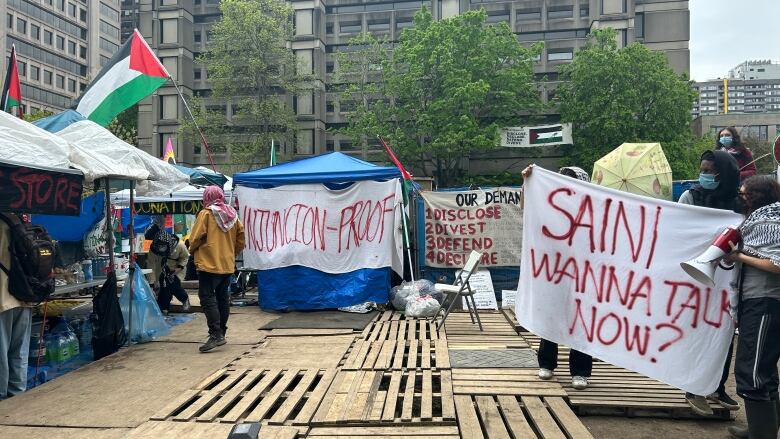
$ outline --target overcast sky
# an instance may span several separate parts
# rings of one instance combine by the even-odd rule
[[[729,69],[746,60],[759,59],[770,59],[780,63],[780,0],[691,0],[689,4],[691,19],[690,51],[691,55],[691,78],[700,81],[727,76]]]

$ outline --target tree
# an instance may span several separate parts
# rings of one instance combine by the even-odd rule
[[[131,145],[137,146],[137,132],[138,110],[138,104],[135,104],[124,111],[111,121],[107,128],[110,132],[120,139]]]
[[[571,63],[561,68],[561,82],[556,93],[562,121],[572,123],[574,146],[567,152],[566,162],[589,169],[595,161],[624,142],[652,141],[662,143],[676,179],[679,174],[688,174],[688,162],[690,154],[685,144],[693,140],[689,131],[690,113],[696,95],[686,75],[678,75],[670,68],[664,55],[635,42],[618,50],[615,29],[593,30],[586,48],[578,52]],[[679,161],[681,152],[685,157],[685,161]],[[693,159],[698,165],[698,156]]]
[[[292,143],[295,137],[296,117],[284,95],[293,95],[302,90],[300,85],[312,75],[297,73],[295,55],[287,45],[293,34],[293,9],[282,0],[222,0],[219,5],[223,17],[212,27],[207,48],[197,61],[205,66],[213,92],[212,98],[221,102],[216,111],[196,105],[194,109],[205,132],[216,137],[209,140],[229,151],[234,164],[249,168],[268,162],[271,141]],[[189,122],[185,128],[190,138],[199,138]],[[233,117],[228,120],[223,102],[232,105]]]
[[[445,186],[461,183],[464,176],[463,159],[471,154],[499,148],[500,127],[516,124],[523,118],[539,109],[541,105],[533,78],[533,58],[541,52],[540,44],[527,48],[520,44],[506,23],[486,25],[486,11],[470,11],[456,17],[435,21],[428,9],[424,8],[414,17],[414,27],[404,30],[393,53],[382,62],[381,69],[376,75],[368,74],[376,64],[372,56],[379,55],[375,43],[362,36],[358,42],[367,54],[351,57],[358,62],[346,66],[351,71],[342,71],[341,76],[353,78],[345,93],[356,101],[356,110],[346,113],[349,124],[348,132],[354,138],[371,139],[378,134],[385,135],[403,161],[420,164],[424,174],[429,175],[430,169],[425,164],[430,162],[439,184]],[[374,78],[382,79],[382,83],[361,89],[363,78],[371,84]],[[380,87],[386,99],[371,99],[377,90],[371,87]],[[364,92],[363,101],[357,100]]]

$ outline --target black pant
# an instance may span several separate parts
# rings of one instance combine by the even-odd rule
[[[160,287],[158,293],[157,302],[161,310],[169,310],[172,299],[174,296],[183,304],[187,301],[188,295],[181,285],[180,279],[174,275],[166,276],[164,272],[160,277],[159,283]]]
[[[737,392],[744,399],[760,401],[776,400],[778,392],[778,373],[777,364],[780,357],[780,300],[769,298],[756,298],[741,301],[739,312],[739,332],[736,356],[735,373]]]
[[[198,272],[199,286],[199,297],[201,306],[207,320],[209,335],[213,337],[222,337],[226,332],[230,309],[230,304],[228,290],[230,274],[214,274],[201,271]]]
[[[590,377],[592,370],[592,358],[590,355],[571,349],[569,360],[569,368],[571,376],[575,376]],[[538,361],[540,368],[555,370],[557,366],[558,350],[558,345],[555,343],[542,338],[538,353]]]
[[[725,384],[729,376],[730,370],[733,354],[734,341],[734,337],[732,336],[724,366],[720,383],[716,391],[719,395],[725,393]]]

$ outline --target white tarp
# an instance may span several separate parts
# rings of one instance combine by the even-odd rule
[[[71,168],[72,164],[69,158],[71,147],[66,141],[8,113],[0,111],[0,160],[53,168]]]
[[[101,177],[108,176],[132,180],[143,180],[136,185],[138,194],[150,196],[166,194],[186,187],[190,178],[165,162],[123,141],[115,136],[105,128],[89,120],[84,120],[72,124],[55,134],[77,146],[71,159],[75,164],[93,165],[96,156],[98,161],[115,162],[101,171]]]
[[[733,212],[689,206],[625,193],[572,179],[537,167],[525,185],[525,199],[522,261],[516,308],[517,321],[524,327],[544,338],[592,355],[609,363],[632,370],[698,395],[709,395],[718,385],[728,347],[734,330],[728,308],[733,295],[729,284],[730,272],[717,271],[716,288],[711,289],[695,281],[680,268],[680,263],[699,255],[726,226],[739,224],[741,217]]]
[[[161,195],[151,196],[140,196],[137,192],[133,202],[140,203],[167,202],[172,201],[198,201],[202,199],[205,188],[188,185],[183,188],[174,192]],[[125,208],[129,207],[130,195],[130,190],[126,189],[111,194],[111,204],[119,208]],[[226,200],[231,201],[233,196],[232,185],[232,179],[228,177],[228,181],[225,186],[225,194]]]
[[[425,264],[432,267],[449,268],[461,268],[473,249],[483,253],[480,267],[518,266],[521,252],[521,234],[522,224],[521,193],[518,188],[500,187],[488,190],[431,192],[425,191],[420,193],[425,201]]]
[[[97,142],[85,144],[90,133],[83,132],[73,138],[82,137],[80,142],[73,142],[71,138],[67,138],[51,133],[32,124],[4,112],[0,112],[0,159],[13,160],[19,162],[35,164],[41,166],[65,168],[72,167],[81,170],[87,182],[91,182],[97,179],[108,176],[131,180],[141,180],[149,178],[149,172],[143,168],[124,162],[124,158],[120,155],[102,153],[102,149],[96,146]]]
[[[330,273],[348,273],[359,269],[390,267],[399,274],[403,269],[402,253],[401,214],[402,197],[398,178],[386,182],[366,181],[356,182],[346,189],[332,190],[321,184],[307,184],[287,185],[271,189],[256,189],[239,186],[235,191],[240,203],[240,214],[245,227],[246,245],[244,253],[244,266],[262,269],[270,269],[299,265]]]

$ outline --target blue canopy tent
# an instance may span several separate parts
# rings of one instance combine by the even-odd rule
[[[261,293],[258,304],[265,310],[308,310],[340,308],[370,301],[384,303],[388,301],[391,267],[359,269],[348,273],[334,274],[299,265],[257,271]],[[378,166],[338,152],[327,154],[234,175],[234,187],[241,186],[264,189],[293,184],[324,184],[331,188],[344,188],[355,182],[369,180],[382,181],[401,177],[400,171],[395,167]]]

